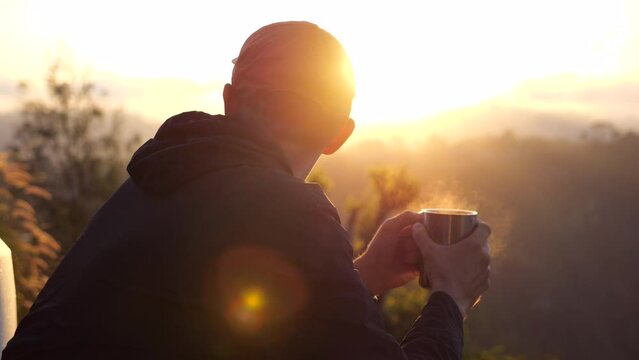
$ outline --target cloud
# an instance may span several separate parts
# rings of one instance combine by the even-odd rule
[[[639,97],[639,75],[632,75],[603,78],[585,78],[572,75],[562,75],[528,82],[524,84],[514,92],[510,100],[531,108],[562,111],[567,110],[602,118],[622,118],[638,116],[636,104]]]

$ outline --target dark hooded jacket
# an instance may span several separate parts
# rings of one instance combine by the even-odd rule
[[[336,211],[319,186],[294,177],[280,147],[260,129],[233,119],[192,111],[169,118],[154,136],[135,153],[128,167],[130,177],[94,215],[87,228],[53,274],[4,351],[2,360],[29,359],[286,359],[461,359],[462,318],[452,299],[444,293],[435,293],[401,344],[384,330],[379,307],[352,266],[352,247]]]

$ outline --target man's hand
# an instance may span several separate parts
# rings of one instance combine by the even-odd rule
[[[364,254],[354,261],[354,266],[359,272],[364,282],[372,294],[379,295],[391,289],[402,285],[419,275],[420,251],[416,244],[411,238],[410,231],[406,234],[402,229],[409,230],[412,225],[423,220],[423,216],[414,212],[407,211],[387,220],[382,224],[373,238]]]
[[[423,271],[427,274],[431,287],[431,292],[443,291],[452,297],[457,304],[464,319],[468,311],[489,287],[490,267],[490,250],[487,240],[491,232],[490,227],[482,221],[469,237],[453,245],[441,245],[433,242],[422,223],[414,224],[412,228],[413,238],[420,250],[423,258]]]

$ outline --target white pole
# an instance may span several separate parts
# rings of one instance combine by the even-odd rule
[[[17,324],[16,291],[11,251],[5,243],[0,238],[0,351],[4,348],[9,340],[13,337]]]

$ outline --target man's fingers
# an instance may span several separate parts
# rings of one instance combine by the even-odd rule
[[[417,248],[415,249],[417,250],[413,251],[404,252],[401,257],[404,264],[408,264],[412,265],[415,264],[419,264],[422,260],[422,255],[421,251]]]
[[[385,221],[381,228],[385,231],[389,231],[393,233],[399,233],[404,227],[412,225],[417,222],[421,222],[423,218],[422,215],[415,212],[409,211],[404,211],[398,215]]]
[[[491,261],[490,250],[490,246],[488,243],[488,238],[492,232],[490,228],[485,222],[480,222],[471,234],[465,239],[457,243],[452,245],[461,251],[472,255],[475,260],[481,266],[489,266]]]
[[[488,251],[484,249],[482,252],[479,260],[481,265],[485,266],[489,266],[491,263],[491,257]]]
[[[484,223],[485,222],[480,222],[469,236],[464,240],[459,243],[473,243],[469,246],[474,246],[483,247],[487,244],[487,240],[491,233],[491,229],[488,224]]]
[[[412,224],[405,226],[400,230],[399,234],[400,238],[410,238],[412,235],[412,227],[411,229]]]
[[[412,227],[410,226],[408,227],[403,229],[398,241],[399,241],[398,247],[402,252],[415,251],[419,251],[419,250],[412,238]],[[408,233],[403,235],[401,234],[404,233],[404,229],[408,229]]]
[[[487,240],[490,235],[492,230],[488,224],[484,222],[479,222],[479,223],[471,235],[471,237],[476,238],[482,240]]]

